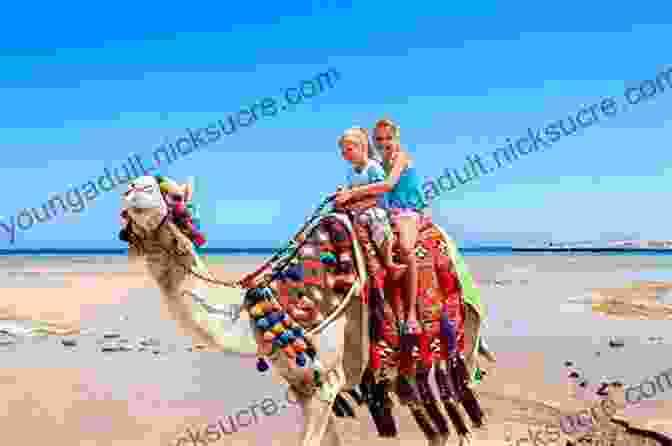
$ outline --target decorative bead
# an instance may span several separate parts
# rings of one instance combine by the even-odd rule
[[[283,325],[278,323],[279,324],[272,325],[274,326],[270,329],[276,334],[280,334],[284,332],[285,330],[284,326]]]
[[[267,362],[262,358],[258,358],[258,360],[256,366],[257,370],[262,373],[269,369],[269,366]]]
[[[304,332],[303,328],[297,325],[294,325],[292,329],[293,334],[298,338],[303,338],[304,336]]]
[[[279,335],[275,337],[273,341],[274,345],[276,345],[280,347],[284,347],[288,345],[287,340],[280,335]]]

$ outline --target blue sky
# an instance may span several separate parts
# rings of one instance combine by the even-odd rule
[[[131,152],[150,159],[154,147],[183,135],[185,128],[202,127],[264,97],[280,97],[282,91],[333,67],[342,75],[332,89],[274,117],[265,118],[162,169],[162,173],[180,179],[197,175],[205,230],[211,247],[265,246],[285,240],[323,196],[343,181],[346,167],[334,143],[342,130],[352,125],[370,126],[376,118],[387,114],[401,124],[402,141],[412,153],[423,176],[436,177],[446,168],[461,168],[467,155],[488,153],[525,134],[528,127],[539,128],[610,96],[624,105],[623,92],[672,66],[665,50],[672,30],[669,1],[638,9],[627,3],[568,1],[542,8],[538,2],[476,1],[457,6],[444,2],[428,2],[420,7],[372,1],[356,6],[346,2],[297,2],[248,7],[241,3],[192,1],[187,4],[122,2],[106,5],[80,2],[2,6],[6,21],[0,31],[0,115],[3,158],[0,171],[6,189],[0,212],[0,223],[7,224],[22,208],[42,206],[49,196],[102,175],[104,167],[118,167]],[[595,240],[635,234],[648,238],[669,238],[669,194],[672,177],[672,88],[644,101],[491,174],[445,194],[433,202],[433,216],[463,243]],[[14,244],[0,225],[1,248],[74,247],[123,247],[117,240],[119,195],[109,191],[88,204],[86,211],[58,217],[17,233]]]

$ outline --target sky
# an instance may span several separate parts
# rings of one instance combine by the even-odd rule
[[[2,7],[6,20],[0,30],[0,115],[2,160],[0,174],[6,188],[0,211],[0,249],[51,248],[123,248],[117,238],[121,187],[93,198],[81,212],[70,212],[21,231],[15,222],[22,209],[42,206],[49,198],[104,174],[103,168],[120,167],[131,153],[151,160],[154,148],[185,135],[185,129],[202,128],[267,97],[281,98],[284,91],[331,69],[340,73],[332,88],[272,116],[266,116],[161,168],[159,173],[181,180],[195,175],[203,227],[210,247],[267,247],[287,240],[324,196],[344,182],[347,165],[340,157],[336,141],[342,130],[354,125],[370,127],[377,118],[387,115],[400,124],[402,144],[407,147],[424,179],[440,177],[445,169],[462,168],[468,155],[487,155],[528,133],[612,97],[619,112],[509,164],[434,198],[431,213],[462,245],[615,239],[629,237],[671,240],[669,202],[672,174],[672,87],[658,81],[658,92],[629,105],[624,94],[672,67],[666,49],[672,29],[672,4],[660,1],[641,9],[627,3],[567,1],[542,8],[538,2],[430,2],[402,4],[370,1],[355,6],[349,2],[284,2],[260,5],[194,1],[188,3],[148,2],[11,4]]]

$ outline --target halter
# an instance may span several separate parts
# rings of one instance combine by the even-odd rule
[[[224,281],[213,278],[211,274],[207,272],[208,276],[201,275],[198,271],[195,271],[192,267],[188,267],[179,262],[176,263],[183,268],[188,275],[192,275],[200,279],[213,284],[233,288],[241,288],[240,281]],[[168,220],[170,213],[166,213],[157,227],[150,231],[148,237],[140,237],[132,230],[131,226],[134,222],[130,215],[128,217],[129,223],[126,229],[127,234],[131,234],[142,241],[149,240],[158,240],[158,236],[159,232]],[[172,251],[158,244],[157,246],[166,254],[173,259],[181,257],[190,256],[192,252],[181,252],[175,247]],[[133,244],[129,237],[127,241]],[[124,239],[120,233],[120,239]]]

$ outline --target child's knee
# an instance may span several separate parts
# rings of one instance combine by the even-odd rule
[[[400,242],[399,248],[401,256],[406,259],[412,259],[414,255],[415,251],[414,252],[414,247],[410,245],[410,243],[403,241],[405,242]]]

